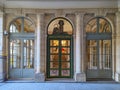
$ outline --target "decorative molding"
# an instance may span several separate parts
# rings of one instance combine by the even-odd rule
[[[95,17],[95,13],[86,13],[84,16],[84,27],[86,25],[88,21],[94,17]]]
[[[34,1],[32,0],[5,0],[8,1]],[[33,0],[36,1],[60,1],[58,0]],[[98,0],[73,0],[76,1],[100,1]],[[99,0],[102,1],[114,1],[112,0]],[[72,0],[60,0],[63,1],[74,1]],[[113,0],[116,1],[118,0]]]
[[[3,2],[5,8],[44,8],[42,9],[47,8],[51,8],[51,9],[55,8],[53,9],[58,8],[62,8],[60,9],[67,8],[87,8],[85,7],[90,8],[102,8],[100,7],[105,8],[111,8],[109,7],[113,8],[117,8],[118,6],[118,1],[116,0],[9,0],[5,1],[7,0],[2,1],[4,0],[0,1]]]
[[[59,14],[70,13],[68,14],[73,13],[79,12],[92,13],[101,14],[105,12],[110,13],[115,13],[119,10],[116,8],[81,8],[71,9],[73,8],[69,9],[39,9],[27,8],[29,9],[25,8],[5,8],[4,11],[6,13],[20,13],[18,14],[25,13],[37,13],[35,14],[40,13],[61,13]]]
[[[56,9],[55,16],[56,17],[65,17],[65,12],[61,9],[57,10]]]

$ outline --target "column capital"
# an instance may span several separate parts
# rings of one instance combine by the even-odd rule
[[[85,12],[77,12],[75,13],[77,22],[81,25],[83,25],[79,23],[83,23],[83,18],[85,14]]]
[[[120,11],[118,11],[117,13],[116,11],[116,16],[120,16]]]
[[[78,16],[84,16],[85,12],[75,12],[75,15]]]
[[[0,17],[4,17],[3,16],[5,13],[0,11]]]
[[[77,12],[75,13],[76,17],[76,36],[77,34],[80,35],[78,33],[82,32],[83,28],[83,18],[85,14],[85,12]]]
[[[37,13],[36,15],[37,17],[41,17],[44,16],[44,13]]]
[[[44,13],[37,13],[37,15],[44,15]]]

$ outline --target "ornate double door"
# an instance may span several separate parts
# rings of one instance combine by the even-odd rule
[[[47,60],[47,77],[50,78],[72,78],[73,67],[73,63],[72,50],[73,45],[72,44],[72,39],[70,38],[62,38],[58,37],[60,38],[48,38],[48,52],[47,57],[48,55]]]

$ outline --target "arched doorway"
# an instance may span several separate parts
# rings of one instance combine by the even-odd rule
[[[49,23],[48,28],[47,46],[47,78],[72,78],[73,76],[73,35],[72,37],[73,32],[73,28],[71,23],[65,18],[59,17],[60,18],[56,18]]]
[[[15,19],[10,23],[9,30],[10,35],[9,36],[9,77],[10,79],[27,78],[34,78],[34,37],[35,27],[33,23],[30,19],[23,17],[19,17]]]
[[[87,58],[86,56],[87,62],[87,76],[88,80],[90,78],[112,78],[112,31],[110,23],[105,19],[101,17],[98,17],[94,18],[87,23],[86,30],[86,52]]]

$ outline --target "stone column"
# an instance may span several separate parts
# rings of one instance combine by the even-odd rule
[[[6,59],[6,54],[3,52],[5,52],[5,48],[4,50],[5,46],[3,42],[4,37],[3,34],[3,14],[4,13],[0,12],[0,82],[4,81],[5,77],[5,73],[4,70],[5,72],[4,67],[4,63]]]
[[[116,81],[120,82],[120,12],[117,12],[116,15],[117,20],[116,18],[117,22],[116,20],[116,27],[117,25],[116,30],[116,53],[115,51],[116,55],[116,63],[113,64],[116,64],[116,68],[115,77],[115,81]]]
[[[44,73],[41,72],[41,50],[40,52],[41,48],[41,24],[42,20],[41,22],[43,14],[37,14],[37,25],[36,38],[36,67],[35,80],[39,82],[46,80],[45,79]]]
[[[83,36],[83,30],[82,32],[83,28],[82,29],[83,25],[82,27],[83,23],[83,13],[76,13],[76,50],[75,48],[76,53],[75,58],[76,56],[76,63],[75,67],[76,65],[75,70],[76,68],[75,77],[75,81],[79,82],[83,82],[86,81],[85,73],[83,73],[82,69],[83,67],[82,66],[83,62],[82,64],[83,55],[82,57],[82,52],[83,48],[82,50]]]

